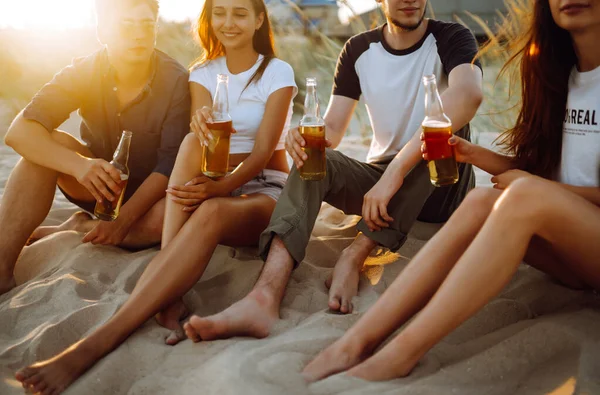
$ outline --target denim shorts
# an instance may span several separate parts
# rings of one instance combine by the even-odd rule
[[[249,195],[258,193],[266,195],[277,201],[284,187],[288,177],[288,173],[270,169],[264,169],[254,178],[231,193],[231,196],[235,197],[243,195]]]

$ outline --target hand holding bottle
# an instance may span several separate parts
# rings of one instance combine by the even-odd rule
[[[293,160],[297,168],[300,169],[304,165],[304,161],[308,160],[308,155],[304,152],[303,147],[305,146],[306,142],[300,133],[299,129],[300,128],[296,127],[288,131],[285,141],[285,148],[288,153]],[[332,144],[331,141],[326,139],[325,142],[325,146],[329,148]]]
[[[99,203],[105,198],[112,202],[121,191],[120,182],[121,184],[120,172],[112,165],[108,162],[102,159],[85,158],[84,165],[80,167],[75,175],[76,180],[87,189]]]

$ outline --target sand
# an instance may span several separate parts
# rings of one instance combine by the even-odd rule
[[[115,351],[102,360],[70,387],[66,394],[348,394],[571,394],[600,394],[600,298],[593,293],[568,290],[534,269],[523,266],[503,293],[429,352],[410,377],[382,383],[371,383],[338,375],[308,386],[299,374],[304,365],[321,350],[338,338],[372,305],[438,227],[417,223],[406,244],[396,256],[386,254],[370,261],[366,276],[361,281],[354,313],[346,316],[329,313],[324,282],[341,250],[349,244],[356,233],[357,217],[347,216],[332,207],[324,205],[309,245],[306,260],[293,274],[282,306],[281,319],[270,337],[260,340],[245,338],[197,343],[185,341],[174,347],[165,345],[163,339],[168,332],[151,319]],[[0,395],[18,394],[23,392],[13,375],[18,368],[53,356],[92,331],[104,322],[124,303],[146,265],[156,253],[157,249],[131,253],[115,247],[97,247],[80,243],[82,234],[63,232],[41,240],[23,251],[15,270],[18,287],[0,297]],[[263,266],[254,249],[236,249],[219,246],[202,278],[186,296],[185,301],[197,314],[206,315],[220,311],[245,295],[252,287]],[[57,200],[45,224],[59,223],[76,210],[64,200]],[[0,180],[2,186],[17,158],[5,147],[0,146]],[[477,178],[486,183],[487,175],[479,173]]]

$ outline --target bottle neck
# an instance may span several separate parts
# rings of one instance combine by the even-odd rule
[[[216,120],[229,120],[229,114],[228,91],[228,82],[225,80],[219,80],[217,85],[213,102],[213,118]]]
[[[113,161],[120,164],[125,167],[127,167],[128,163],[129,156],[129,152],[131,140],[131,133],[127,132],[123,132],[118,146],[113,156]]]
[[[305,99],[304,108],[304,116],[317,119],[320,118],[320,110],[318,101],[316,85],[308,85]]]
[[[430,81],[425,83],[425,117],[437,120],[443,120],[448,118],[444,114],[442,103],[437,87],[436,81]]]

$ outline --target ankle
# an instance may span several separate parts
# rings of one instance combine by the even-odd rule
[[[279,309],[279,303],[277,303],[277,298],[273,291],[267,287],[260,287],[254,289],[249,293],[247,297],[255,301],[260,307],[272,312],[276,312],[278,315]]]

